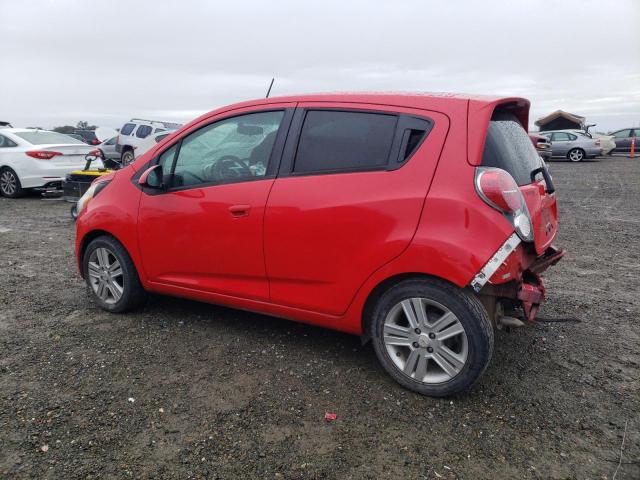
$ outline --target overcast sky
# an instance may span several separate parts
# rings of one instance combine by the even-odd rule
[[[11,121],[16,126],[40,126],[46,128],[85,120],[101,126],[118,127],[131,116],[184,121],[225,104],[264,96],[272,76],[277,77],[271,96],[297,93],[346,90],[421,90],[517,95],[532,100],[531,127],[535,119],[559,108],[584,116],[601,131],[640,125],[640,0],[484,1],[394,1],[300,0],[240,1],[0,0],[0,120]]]

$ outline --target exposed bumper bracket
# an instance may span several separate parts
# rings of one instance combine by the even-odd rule
[[[507,258],[521,242],[519,236],[514,232],[503,244],[494,255],[476,275],[470,285],[477,294],[498,269]]]

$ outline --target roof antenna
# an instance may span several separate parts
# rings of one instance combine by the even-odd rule
[[[272,78],[265,98],[269,98],[270,93],[273,85],[274,83],[275,78]]]

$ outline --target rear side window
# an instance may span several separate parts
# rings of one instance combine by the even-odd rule
[[[393,115],[357,112],[333,111],[319,111],[309,110],[306,115],[300,135],[293,171],[300,174],[353,170],[377,169],[387,166],[398,117]]]
[[[542,161],[524,129],[512,114],[498,113],[490,121],[484,148],[482,162],[483,166],[500,168],[510,173],[516,182],[520,186],[532,183],[532,172],[542,166]]]
[[[135,135],[139,138],[145,138],[151,133],[152,129],[152,127],[145,125],[140,125],[137,130]]]
[[[134,128],[135,128],[135,124],[131,123],[126,123],[122,128],[120,131],[120,134],[125,135],[130,135]]]

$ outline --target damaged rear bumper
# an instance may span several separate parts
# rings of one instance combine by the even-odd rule
[[[528,254],[517,235],[513,234],[501,247],[474,278],[470,285],[477,293],[504,299],[510,299],[521,305],[524,315],[524,319],[530,322],[534,322],[540,306],[544,302],[546,295],[546,290],[540,274],[559,261],[565,255],[565,251],[552,245],[548,247],[542,255],[537,256]]]

